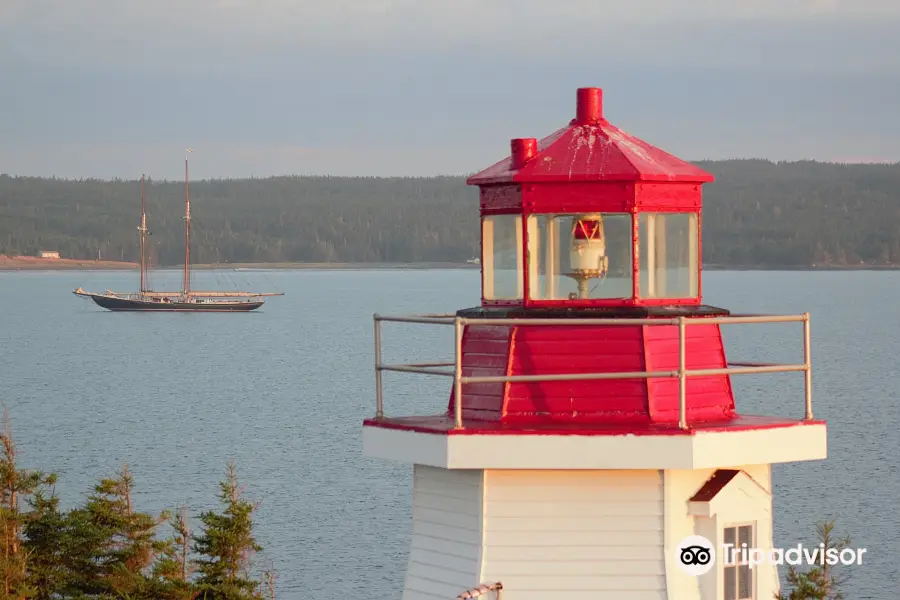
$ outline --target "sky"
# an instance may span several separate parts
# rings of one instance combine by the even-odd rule
[[[863,162],[900,162],[900,11],[896,0],[0,0],[0,173],[75,178],[183,177],[184,148],[190,147],[191,179],[299,174],[410,176],[473,173],[507,156],[510,138],[547,136],[574,117],[576,87],[604,88],[604,113],[611,123],[686,160],[737,158]]]

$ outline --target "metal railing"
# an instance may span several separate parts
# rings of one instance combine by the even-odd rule
[[[688,377],[789,372],[804,372],[805,400],[805,420],[813,420],[811,384],[810,313],[798,315],[747,315],[720,317],[616,318],[551,319],[547,318],[471,318],[448,314],[430,314],[403,316],[374,315],[375,368],[376,384],[376,419],[384,419],[382,372],[389,371],[425,374],[452,377],[454,381],[455,428],[463,429],[462,406],[462,385],[470,383],[486,383],[632,379],[679,378],[679,429],[688,429],[686,414],[686,383]],[[473,325],[560,326],[630,326],[641,325],[678,327],[679,351],[678,370],[667,371],[576,373],[541,375],[481,376],[464,376],[462,372],[462,340],[464,327]],[[686,328],[691,325],[780,323],[801,322],[803,326],[804,363],[798,364],[729,362],[725,368],[690,370],[686,368]],[[454,326],[455,333],[455,362],[382,364],[381,322],[389,322]]]
[[[490,592],[496,592],[496,596],[497,600],[500,600],[502,592],[503,586],[501,582],[497,582],[492,584],[484,584],[467,590],[461,593],[457,596],[456,600],[468,600],[477,598]]]

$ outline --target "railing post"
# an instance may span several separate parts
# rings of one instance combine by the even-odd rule
[[[679,428],[684,430],[688,429],[686,415],[686,378],[685,374],[686,370],[686,327],[685,316],[678,317],[679,341],[679,365],[678,369],[679,377]]]
[[[462,342],[463,323],[460,317],[456,316],[454,321],[455,337],[455,358],[454,387],[455,429],[463,429],[462,420]]]
[[[375,313],[374,318],[374,334],[375,356],[376,401],[376,419],[383,419],[384,415],[383,406],[382,373],[381,332],[381,319],[379,315]]]
[[[803,314],[804,355],[805,375],[805,420],[813,420],[812,401],[811,378],[811,350],[810,327],[810,315],[808,312]]]
[[[496,591],[496,600],[500,600],[503,587],[502,582],[498,582],[489,585],[487,584],[483,584],[467,590],[459,594],[456,598],[456,600],[468,600],[480,597],[491,591]]]

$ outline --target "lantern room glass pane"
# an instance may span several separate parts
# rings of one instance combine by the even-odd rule
[[[699,240],[698,219],[696,213],[640,213],[638,219],[639,224],[640,264],[639,298],[696,298],[699,293]]]
[[[632,218],[630,214],[596,213],[592,214],[552,214],[531,216],[528,221],[529,297],[534,300],[582,300],[631,298],[633,293],[632,244]]]
[[[521,215],[495,215],[482,218],[482,255],[483,297],[487,300],[513,300],[523,298],[522,241]]]

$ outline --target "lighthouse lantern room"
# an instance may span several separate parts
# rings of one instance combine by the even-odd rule
[[[511,141],[511,155],[467,180],[480,188],[482,296],[480,305],[448,315],[375,316],[376,412],[363,426],[364,454],[413,464],[413,534],[402,600],[503,595],[505,600],[584,600],[608,597],[624,600],[759,600],[772,598],[779,585],[774,565],[750,565],[721,551],[729,544],[767,551],[773,547],[771,464],[821,459],[826,457],[826,425],[812,415],[809,315],[737,315],[702,302],[701,261],[701,187],[713,176],[611,125],[603,116],[600,88],[578,89],[575,119],[544,139],[518,138]],[[720,329],[725,325],[756,323],[800,323],[802,359],[790,365],[728,361]],[[799,372],[806,386],[796,419],[738,413],[731,379],[734,375]],[[453,326],[456,342],[452,360],[387,365],[383,363],[381,329],[386,321]],[[430,416],[392,416],[385,410],[382,376],[387,371],[445,376],[453,380],[446,409]],[[700,535],[719,556],[703,573],[682,561],[686,543],[695,544]]]
[[[597,88],[578,89],[576,116],[568,126],[542,140],[523,138],[511,140],[511,156],[469,179],[468,183],[479,186],[482,223],[483,304],[495,306],[559,307],[616,307],[700,304],[700,229],[701,185],[713,179],[711,175],[613,127],[602,116],[602,91]]]

